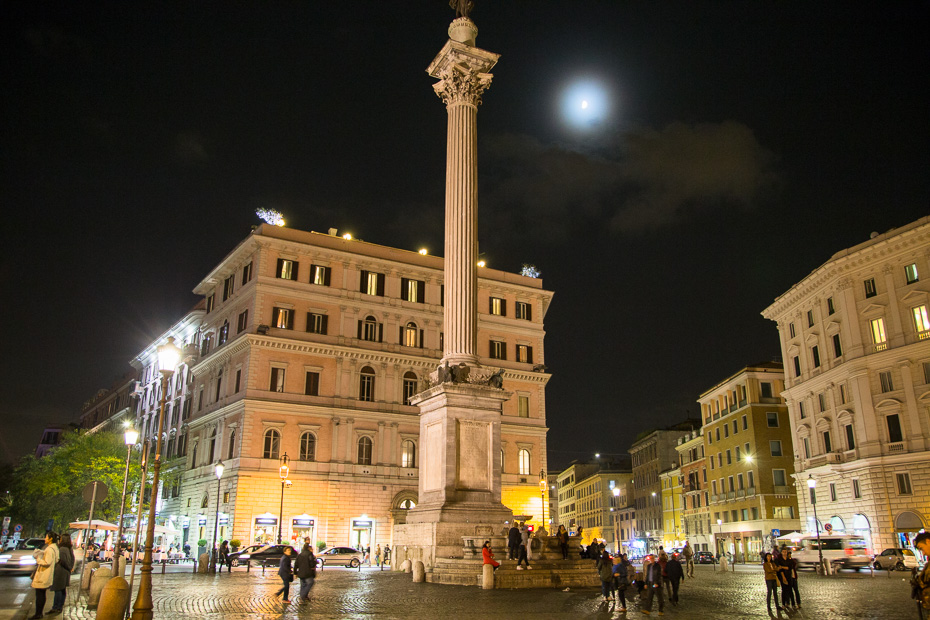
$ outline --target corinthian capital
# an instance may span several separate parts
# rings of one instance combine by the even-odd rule
[[[433,85],[434,90],[447,106],[452,104],[461,103],[471,104],[476,106],[481,104],[481,97],[483,93],[490,85],[493,77],[490,73],[472,72],[468,66],[464,64],[451,64],[438,75],[440,81]]]

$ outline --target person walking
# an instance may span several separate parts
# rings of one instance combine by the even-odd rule
[[[660,545],[659,550],[658,563],[661,567],[663,585],[668,600],[671,601],[672,595],[672,589],[667,570],[667,566],[669,558],[663,547]]]
[[[219,548],[219,572],[221,572],[224,565],[230,570],[232,569],[229,565],[229,545],[227,540],[223,540]]]
[[[680,582],[684,576],[684,572],[680,562],[674,554],[666,563],[665,572],[668,578],[668,582],[670,590],[669,597],[672,604],[677,606],[679,598],[678,594]]]
[[[616,600],[621,603],[620,611],[626,611],[626,590],[632,582],[635,577],[635,571],[632,566],[628,561],[625,554],[620,554],[619,560],[612,568],[614,581],[613,586],[616,593]]]
[[[604,551],[598,560],[596,566],[601,581],[602,593],[606,603],[612,600],[614,588],[614,580],[613,561],[609,553]]]
[[[392,551],[390,545],[386,544],[384,550],[383,564],[390,565],[391,561],[391,557]]]
[[[513,560],[517,559],[521,537],[516,521],[514,522],[508,532],[508,539],[509,559]]]
[[[36,561],[37,567],[32,580],[31,586],[35,590],[36,608],[35,614],[29,620],[43,618],[47,592],[54,582],[55,568],[59,560],[58,535],[50,530],[45,537],[45,546],[41,549],[36,549],[32,554]]]
[[[493,551],[491,549],[490,542],[489,540],[484,543],[482,548],[483,564],[488,564],[492,565],[495,571],[499,568],[500,564],[493,559],[494,557]]]
[[[70,579],[75,563],[75,558],[73,552],[72,540],[69,534],[63,534],[58,545],[59,551],[59,559],[54,571],[53,583],[50,589],[54,593],[53,605],[49,613],[54,614],[62,613],[65,601],[67,589],[70,584]]]
[[[657,561],[652,561],[646,567],[645,563],[643,568],[645,587],[644,591],[645,598],[640,610],[644,615],[650,615],[653,607],[653,601],[654,597],[658,597],[658,615],[664,615],[663,573],[663,566]]]
[[[525,546],[526,552],[526,556],[527,560],[531,558],[531,548],[530,531],[524,522],[521,528],[521,544]]]
[[[565,526],[560,524],[556,535],[562,554],[562,560],[568,559],[568,548],[569,536]]]
[[[381,565],[381,559],[382,553],[381,549],[380,544],[376,545],[375,557],[376,565],[380,567]]]
[[[528,562],[528,551],[527,544],[521,541],[518,549],[517,566],[517,570],[523,570],[523,564],[528,571],[532,569]]]
[[[315,582],[316,572],[316,559],[310,545],[305,543],[300,553],[295,561],[295,571],[300,581],[300,585],[298,601],[302,603],[309,602],[309,594]]]
[[[292,562],[292,549],[289,545],[284,548],[284,555],[282,556],[279,564],[278,575],[282,580],[283,585],[281,589],[276,592],[274,596],[283,595],[283,602],[290,603],[289,596],[289,590],[291,581],[293,581]]]
[[[779,604],[778,588],[779,572],[779,566],[775,563],[771,553],[766,553],[763,565],[764,575],[767,591],[766,596],[767,608],[770,615],[772,613],[771,606],[771,601],[774,595],[777,612],[782,610]]]
[[[686,541],[682,554],[685,560],[685,566],[688,579],[694,577],[694,549],[690,546],[689,541]]]

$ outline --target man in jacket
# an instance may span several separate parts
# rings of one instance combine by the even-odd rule
[[[316,559],[309,544],[305,543],[295,562],[295,571],[300,581],[299,602],[309,602],[309,593],[315,582],[316,570]]]
[[[685,566],[687,573],[687,577],[692,578],[694,577],[694,550],[690,546],[689,542],[687,540],[683,549],[682,554],[685,560]]]
[[[684,575],[683,569],[680,562],[674,554],[667,561],[665,571],[668,577],[668,581],[670,588],[670,601],[676,606],[678,602],[678,592],[680,582]]]
[[[644,577],[645,587],[644,591],[645,599],[640,610],[644,615],[650,615],[653,607],[653,597],[658,597],[658,607],[659,615],[664,615],[663,576],[662,578],[663,567],[656,561],[648,563],[647,567],[644,563]]]
[[[514,522],[508,532],[508,538],[509,560],[515,560],[518,558],[519,548],[521,540],[520,532],[515,522]]]

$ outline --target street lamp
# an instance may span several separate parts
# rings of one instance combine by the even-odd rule
[[[623,552],[622,542],[620,537],[619,524],[617,519],[619,510],[619,502],[620,488],[615,486],[612,490],[617,510],[614,513],[614,520],[615,538],[617,546],[617,551],[622,554]]]
[[[281,479],[281,497],[279,513],[279,517],[277,543],[281,544],[282,540],[283,520],[283,502],[285,485],[290,485],[290,481],[288,480],[289,470],[289,460],[286,451],[280,460],[279,474]]]
[[[810,501],[813,508],[815,520],[815,526],[818,543],[818,553],[820,565],[822,571],[823,564],[822,547],[820,535],[819,521],[817,517],[816,506],[816,495],[815,488],[817,483],[815,479],[814,480],[811,474],[806,481],[809,488],[810,497]]]
[[[545,471],[541,468],[540,473],[539,486],[541,494],[541,529],[545,529],[545,518],[546,496],[548,488],[548,483],[546,479]]]
[[[152,581],[152,556],[155,531],[154,531],[159,488],[159,477],[161,461],[162,435],[164,431],[164,423],[167,393],[170,379],[176,369],[181,357],[182,351],[174,343],[173,338],[157,348],[159,371],[162,374],[158,429],[157,433],[153,469],[153,476],[144,556],[142,562],[139,589],[133,609],[132,620],[149,620],[153,618]]]
[[[120,546],[122,541],[122,536],[124,525],[124,513],[126,490],[127,492],[128,476],[132,449],[138,438],[139,434],[127,421],[124,433],[124,441],[127,448],[127,454],[124,475],[124,480],[121,498],[118,526],[116,557],[122,557]],[[118,574],[122,575],[122,571]]]
[[[224,470],[224,466],[221,460],[215,465],[215,473],[218,481],[217,494],[217,499],[215,521],[213,533],[213,540],[211,550],[211,563],[210,572],[215,574],[216,570],[217,555],[216,546],[216,542],[218,526],[218,520],[220,509],[221,478]]]
[[[717,518],[717,522],[719,530],[719,538],[722,538],[722,520]],[[719,539],[717,542],[718,556],[723,556],[723,549],[720,544]],[[715,564],[715,571],[716,569],[716,562]]]

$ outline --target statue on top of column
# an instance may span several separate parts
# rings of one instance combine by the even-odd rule
[[[455,9],[456,13],[456,17],[465,17],[467,18],[474,7],[474,0],[450,0],[449,4],[451,8]]]

